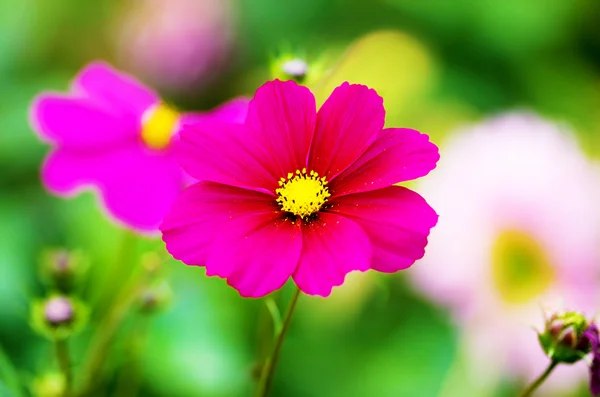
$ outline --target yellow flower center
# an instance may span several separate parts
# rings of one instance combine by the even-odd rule
[[[555,278],[554,270],[542,246],[531,236],[521,231],[515,230],[508,230],[501,233],[497,238],[492,249],[492,273],[495,286],[503,299],[510,304],[521,304],[529,301],[547,290]]]
[[[309,174],[305,168],[294,173],[288,173],[287,178],[282,178],[279,182],[279,188],[275,190],[278,196],[277,201],[283,210],[299,217],[303,219],[319,211],[326,202],[330,195],[325,177],[321,177],[313,170]]]
[[[142,130],[141,135],[145,144],[151,148],[156,149],[163,149],[168,146],[178,123],[180,115],[177,111],[165,104],[161,103],[146,111],[143,117],[142,124]]]

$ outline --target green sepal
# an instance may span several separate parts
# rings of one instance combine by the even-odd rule
[[[35,300],[31,303],[30,312],[30,324],[33,330],[39,334],[53,341],[66,339],[82,330],[87,324],[89,320],[89,310],[84,303],[75,298],[59,294],[53,294],[45,299]],[[68,299],[72,306],[73,312],[73,316],[71,320],[60,324],[55,325],[47,321],[45,313],[45,306],[48,301],[57,297],[62,297]]]

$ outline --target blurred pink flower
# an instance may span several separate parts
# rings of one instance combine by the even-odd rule
[[[43,166],[42,177],[45,186],[52,192],[62,196],[75,195],[80,188],[91,187],[97,188],[109,213],[120,222],[137,231],[150,232],[156,231],[167,210],[189,179],[179,167],[174,156],[172,142],[179,125],[220,118],[232,122],[244,122],[248,101],[244,99],[235,99],[210,112],[203,114],[180,114],[162,102],[157,94],[131,77],[116,71],[107,64],[96,62],[87,66],[75,77],[70,94],[43,93],[37,97],[32,106],[31,122],[39,136],[54,146]]]
[[[598,307],[598,276],[600,229],[600,212],[597,171],[586,159],[569,132],[563,128],[530,114],[514,113],[495,118],[461,132],[450,139],[443,151],[443,161],[436,174],[421,183],[418,190],[428,197],[440,214],[439,226],[432,233],[427,257],[409,272],[416,285],[432,299],[450,308],[463,332],[474,378],[484,379],[505,373],[528,382],[540,374],[548,364],[532,328],[544,324],[541,304],[554,310],[562,301],[568,310],[579,310],[593,315]],[[561,366],[551,378],[548,387],[564,390],[585,377],[586,369]]]
[[[279,288],[291,277],[306,294],[328,296],[334,286],[342,284],[347,273],[354,270],[392,272],[404,269],[423,256],[428,234],[437,221],[437,215],[421,196],[408,189],[391,184],[424,176],[434,168],[439,157],[437,147],[429,141],[428,136],[411,129],[383,129],[385,114],[382,98],[373,90],[364,86],[345,83],[336,88],[317,113],[314,95],[307,89],[291,81],[283,82],[275,80],[259,88],[250,104],[246,124],[240,125],[215,122],[185,126],[181,133],[179,160],[183,168],[200,182],[187,188],[174,204],[161,227],[168,251],[176,258],[190,265],[206,266],[207,275],[223,277],[244,296],[259,297]]]
[[[120,58],[131,69],[157,86],[174,91],[186,91],[205,83],[223,71],[231,54],[234,37],[234,23],[233,6],[230,0],[134,0],[122,16],[121,26],[117,28]]]

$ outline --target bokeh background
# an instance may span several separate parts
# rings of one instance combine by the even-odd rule
[[[326,96],[336,82],[346,79],[376,87],[385,100],[388,125],[411,127],[427,133],[442,147],[455,128],[507,110],[524,108],[571,125],[581,148],[592,162],[600,156],[600,4],[595,0],[550,2],[546,0],[436,1],[372,0],[306,0],[298,3],[273,0],[29,0],[18,1],[0,0],[0,340],[6,376],[7,356],[26,385],[56,369],[51,344],[33,332],[29,324],[29,302],[47,294],[39,275],[40,255],[51,246],[80,251],[89,261],[87,280],[80,290],[81,298],[98,305],[140,262],[140,255],[152,253],[165,257],[160,239],[134,237],[107,219],[92,192],[67,200],[49,195],[38,178],[40,165],[48,149],[33,133],[27,116],[32,98],[43,90],[65,91],[71,78],[90,60],[103,59],[154,87],[171,103],[182,109],[207,110],[234,96],[249,95],[271,76],[272,58],[285,51],[300,55],[317,71],[330,71],[314,86],[318,96]],[[327,299],[302,297],[276,375],[272,396],[299,397],[375,396],[384,397],[469,396],[469,381],[461,381],[460,331],[447,309],[429,300],[410,281],[409,270],[395,275],[354,274]],[[107,361],[108,380],[97,395],[226,397],[251,395],[257,359],[263,352],[271,318],[263,300],[244,300],[222,280],[205,277],[203,270],[165,259],[160,269],[172,292],[170,301],[163,311],[145,316],[132,306]],[[90,325],[72,342],[75,367],[84,359],[88,338],[99,325],[93,311]],[[511,378],[492,385],[481,396],[515,396],[523,384]],[[122,239],[134,240],[135,250],[117,265],[117,278],[104,273],[116,260]],[[289,285],[273,298],[284,307],[290,293]],[[566,396],[589,395],[584,384]]]

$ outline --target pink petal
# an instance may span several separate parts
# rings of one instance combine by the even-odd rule
[[[224,184],[268,192],[273,195],[278,181],[281,176],[273,173],[266,160],[267,156],[252,138],[248,129],[245,125],[225,123],[216,121],[206,121],[201,123],[184,125],[179,135],[180,139],[176,145],[180,166],[191,176],[200,181],[211,181]]]
[[[74,151],[68,148],[60,148],[51,153],[44,164],[42,179],[47,188],[60,195],[72,195],[82,188],[92,187],[97,189],[109,213],[119,221],[136,230],[153,232],[157,230],[159,224],[171,205],[182,189],[182,173],[172,155],[167,152],[157,152],[148,150],[139,144],[94,153]]]
[[[383,272],[393,272],[404,269],[410,266],[418,259],[422,258],[430,230],[437,222],[438,216],[420,195],[404,187],[392,186],[387,188],[356,194],[337,197],[332,201],[330,211],[349,217],[361,226],[368,235],[373,247],[373,254],[372,269]]]
[[[316,119],[316,109],[315,98],[308,88],[298,85],[292,81],[283,82],[276,80],[267,83],[258,89],[249,107],[247,124],[253,131],[253,139],[265,151],[265,159],[277,175],[277,180],[291,172],[305,168],[310,144],[314,131]]]
[[[209,111],[202,113],[187,113],[183,114],[180,121],[181,125],[190,124],[196,124],[202,122],[214,120],[219,120],[231,123],[242,124],[245,122],[248,110],[250,99],[239,97],[231,100]]]
[[[99,148],[124,142],[136,140],[139,133],[139,121],[128,115],[114,113],[87,99],[75,98],[53,94],[42,94],[33,101],[31,120],[34,128],[41,138],[62,146],[67,146],[77,148]]]
[[[303,245],[299,265],[293,276],[294,280],[300,289],[307,294],[313,295],[328,296],[334,286],[341,285],[344,281],[346,274],[354,270],[365,271],[370,268],[371,256],[371,244],[367,235],[357,223],[345,217],[329,213],[320,213],[318,220],[302,227]]]
[[[299,224],[295,224],[288,220],[282,218],[278,211],[273,211],[269,213],[251,213],[245,216],[234,219],[223,228],[212,244],[206,265],[207,275],[216,275],[223,278],[227,278],[228,283],[239,291],[242,296],[249,297],[261,297],[283,286],[296,268],[302,247],[302,235]]]
[[[375,91],[364,86],[345,83],[336,88],[320,109],[317,116],[317,125],[309,156],[309,168],[328,178],[330,182],[353,163],[364,153],[380,132],[384,125],[385,113],[382,99]]]
[[[86,95],[87,96],[114,108],[127,109],[133,115],[140,118],[145,111],[155,104],[160,101],[160,97],[151,89],[145,86],[133,77],[125,73],[117,71],[108,64],[104,62],[97,61],[89,64],[78,74],[73,83],[75,91]]]
[[[335,179],[330,187],[336,196],[379,189],[396,183],[414,179],[425,175],[435,167],[439,158],[438,147],[430,142],[428,136],[411,129],[383,129],[377,139],[357,161]]]
[[[251,213],[271,213],[277,209],[273,197],[264,194],[235,187],[208,182],[199,182],[185,189],[172,206],[160,227],[168,251],[177,259],[189,265],[206,266],[209,251],[213,241],[222,229],[228,226],[229,221]]]

